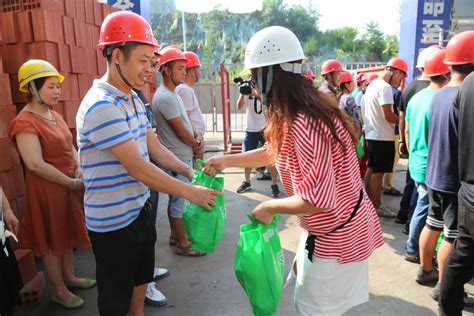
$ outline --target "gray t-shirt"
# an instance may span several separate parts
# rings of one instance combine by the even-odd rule
[[[164,146],[168,149],[183,162],[192,160],[193,156],[193,148],[181,141],[167,121],[179,117],[181,117],[186,129],[193,135],[193,131],[191,123],[189,119],[183,102],[179,95],[171,91],[162,84],[161,84],[154,95],[152,103],[152,108],[157,125],[157,129],[160,140]]]

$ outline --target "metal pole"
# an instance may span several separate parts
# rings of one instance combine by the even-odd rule
[[[181,0],[182,8],[182,26],[183,42],[183,46],[185,52],[187,50],[186,35],[185,17],[184,8],[184,0]]]
[[[444,38],[444,31],[441,27],[439,30],[439,45],[442,46],[443,46]]]

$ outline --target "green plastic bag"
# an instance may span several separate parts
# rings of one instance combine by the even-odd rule
[[[359,159],[363,157],[364,157],[364,137],[365,136],[361,135],[358,143],[356,147],[356,152],[357,156]]]
[[[444,234],[445,233],[441,232],[438,238],[436,248],[435,250],[438,251],[439,249],[444,236]]]
[[[192,243],[192,249],[212,253],[221,240],[226,223],[226,210],[224,196],[217,195],[216,202],[210,211],[202,207],[192,203],[186,200],[183,209],[183,220],[188,236]],[[203,171],[195,170],[192,182],[193,184],[202,186],[223,192],[224,180],[222,177],[214,177],[207,174]]]
[[[284,259],[277,228],[277,223],[282,216],[277,215],[270,225],[264,225],[257,221],[240,226],[240,238],[237,247],[234,267],[237,279],[245,291],[248,297],[253,310],[254,315],[259,316],[271,315],[275,313],[280,299],[284,281]]]

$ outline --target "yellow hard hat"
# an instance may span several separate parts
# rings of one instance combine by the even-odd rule
[[[56,69],[53,65],[46,61],[38,59],[34,59],[26,61],[20,68],[18,72],[19,90],[23,92],[28,92],[28,85],[31,81],[39,78],[48,77],[57,77],[60,83],[63,83],[64,78]]]
[[[242,76],[247,76],[251,75],[251,73],[250,69],[245,69],[241,71],[239,75]]]

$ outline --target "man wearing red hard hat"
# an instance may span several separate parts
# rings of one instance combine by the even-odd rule
[[[96,261],[96,271],[98,291],[98,307],[100,315],[143,315],[147,284],[153,280],[155,255],[154,248],[156,237],[155,225],[150,220],[151,205],[149,188],[170,194],[179,194],[192,201],[207,208],[214,203],[217,192],[183,183],[170,177],[150,162],[150,158],[162,165],[190,178],[194,175],[193,170],[170,153],[156,138],[148,121],[144,105],[133,90],[142,88],[153,70],[154,48],[158,45],[154,40],[151,27],[145,19],[133,12],[122,11],[109,14],[102,23],[98,46],[107,60],[107,73],[100,79],[95,81],[81,103],[76,119],[80,163],[82,168],[85,190],[84,205],[86,222]]]

